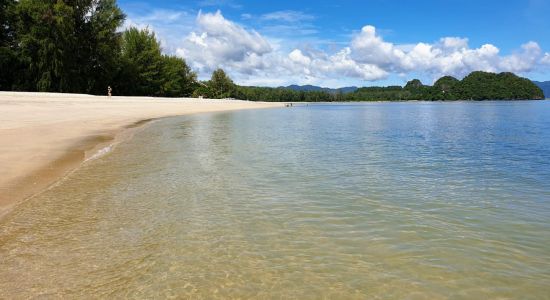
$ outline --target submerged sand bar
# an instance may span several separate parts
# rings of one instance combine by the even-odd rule
[[[186,98],[108,97],[73,94],[39,93],[0,92],[0,217],[20,200],[30,196],[51,184],[77,166],[93,153],[127,134],[134,127],[147,120],[163,117],[196,113],[277,107],[282,107],[283,103],[254,102],[235,100],[219,100]]]

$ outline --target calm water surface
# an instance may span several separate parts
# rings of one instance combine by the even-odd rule
[[[429,299],[550,299],[550,101],[527,102],[382,103],[346,105],[323,105],[178,117],[157,121],[109,154],[88,163],[57,186],[21,205],[0,222],[0,298],[24,298],[30,296],[128,298],[323,298],[343,299],[388,298]]]

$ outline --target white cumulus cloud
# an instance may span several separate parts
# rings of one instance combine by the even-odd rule
[[[199,13],[196,19],[197,30],[189,33],[183,44],[178,48],[176,53],[188,59],[200,69],[205,69],[205,71],[209,71],[227,64],[233,64],[238,63],[249,64],[253,67],[261,67],[258,58],[272,51],[272,47],[267,40],[254,30],[248,30],[241,26],[224,18],[219,10],[215,13]]]
[[[376,65],[389,72],[402,73],[413,72],[424,72],[437,77],[444,75],[451,75],[462,77],[470,72],[477,70],[500,72],[504,71],[520,73],[533,71],[541,59],[541,50],[538,44],[532,41],[522,45],[520,50],[510,55],[501,56],[499,48],[489,43],[473,49],[468,46],[468,39],[456,37],[445,37],[432,44],[421,42],[413,46],[403,47],[384,41],[382,37],[378,35],[374,26],[365,26],[357,36],[351,41],[352,57],[357,63],[367,63]]]
[[[147,26],[156,31],[165,49],[186,59],[194,69],[198,71],[200,78],[207,78],[215,68],[224,68],[238,83],[274,85],[295,83],[302,84],[307,83],[324,85],[358,83],[368,81],[384,80],[391,76],[410,80],[413,75],[432,80],[444,75],[450,75],[460,78],[473,71],[479,70],[495,72],[511,72],[527,75],[531,72],[545,73],[550,71],[550,52],[544,52],[536,42],[530,41],[520,46],[509,54],[503,55],[497,46],[490,44],[484,44],[478,47],[470,47],[468,37],[443,37],[438,40],[430,42],[425,41],[412,44],[398,44],[385,40],[374,25],[366,25],[347,42],[341,42],[330,47],[323,47],[314,43],[300,44],[299,40],[287,39],[285,35],[277,35],[277,31],[263,31],[267,36],[254,29],[227,19],[220,12],[191,14],[177,11],[154,11],[148,15],[139,17],[130,16],[126,26]],[[272,26],[295,26],[295,31],[300,32],[299,21],[312,21],[316,17],[297,11],[278,11],[259,16],[263,20],[273,22]],[[243,14],[241,20],[251,19],[252,15]]]

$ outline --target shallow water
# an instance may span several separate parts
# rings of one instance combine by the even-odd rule
[[[33,296],[144,298],[186,297],[201,298],[337,298],[482,299],[486,298],[549,299],[550,291],[550,101],[524,102],[384,103],[325,105],[188,116],[159,120],[108,154],[89,162],[58,185],[17,207],[10,215],[0,221],[0,298],[22,298]]]

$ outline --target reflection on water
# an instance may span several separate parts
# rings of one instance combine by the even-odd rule
[[[497,103],[388,103],[357,105],[326,105],[179,117],[158,121],[110,154],[91,162],[54,188],[25,203],[0,222],[0,299],[34,296],[158,298],[185,296],[209,298],[376,298],[546,298],[550,293],[550,102],[501,102]]]

